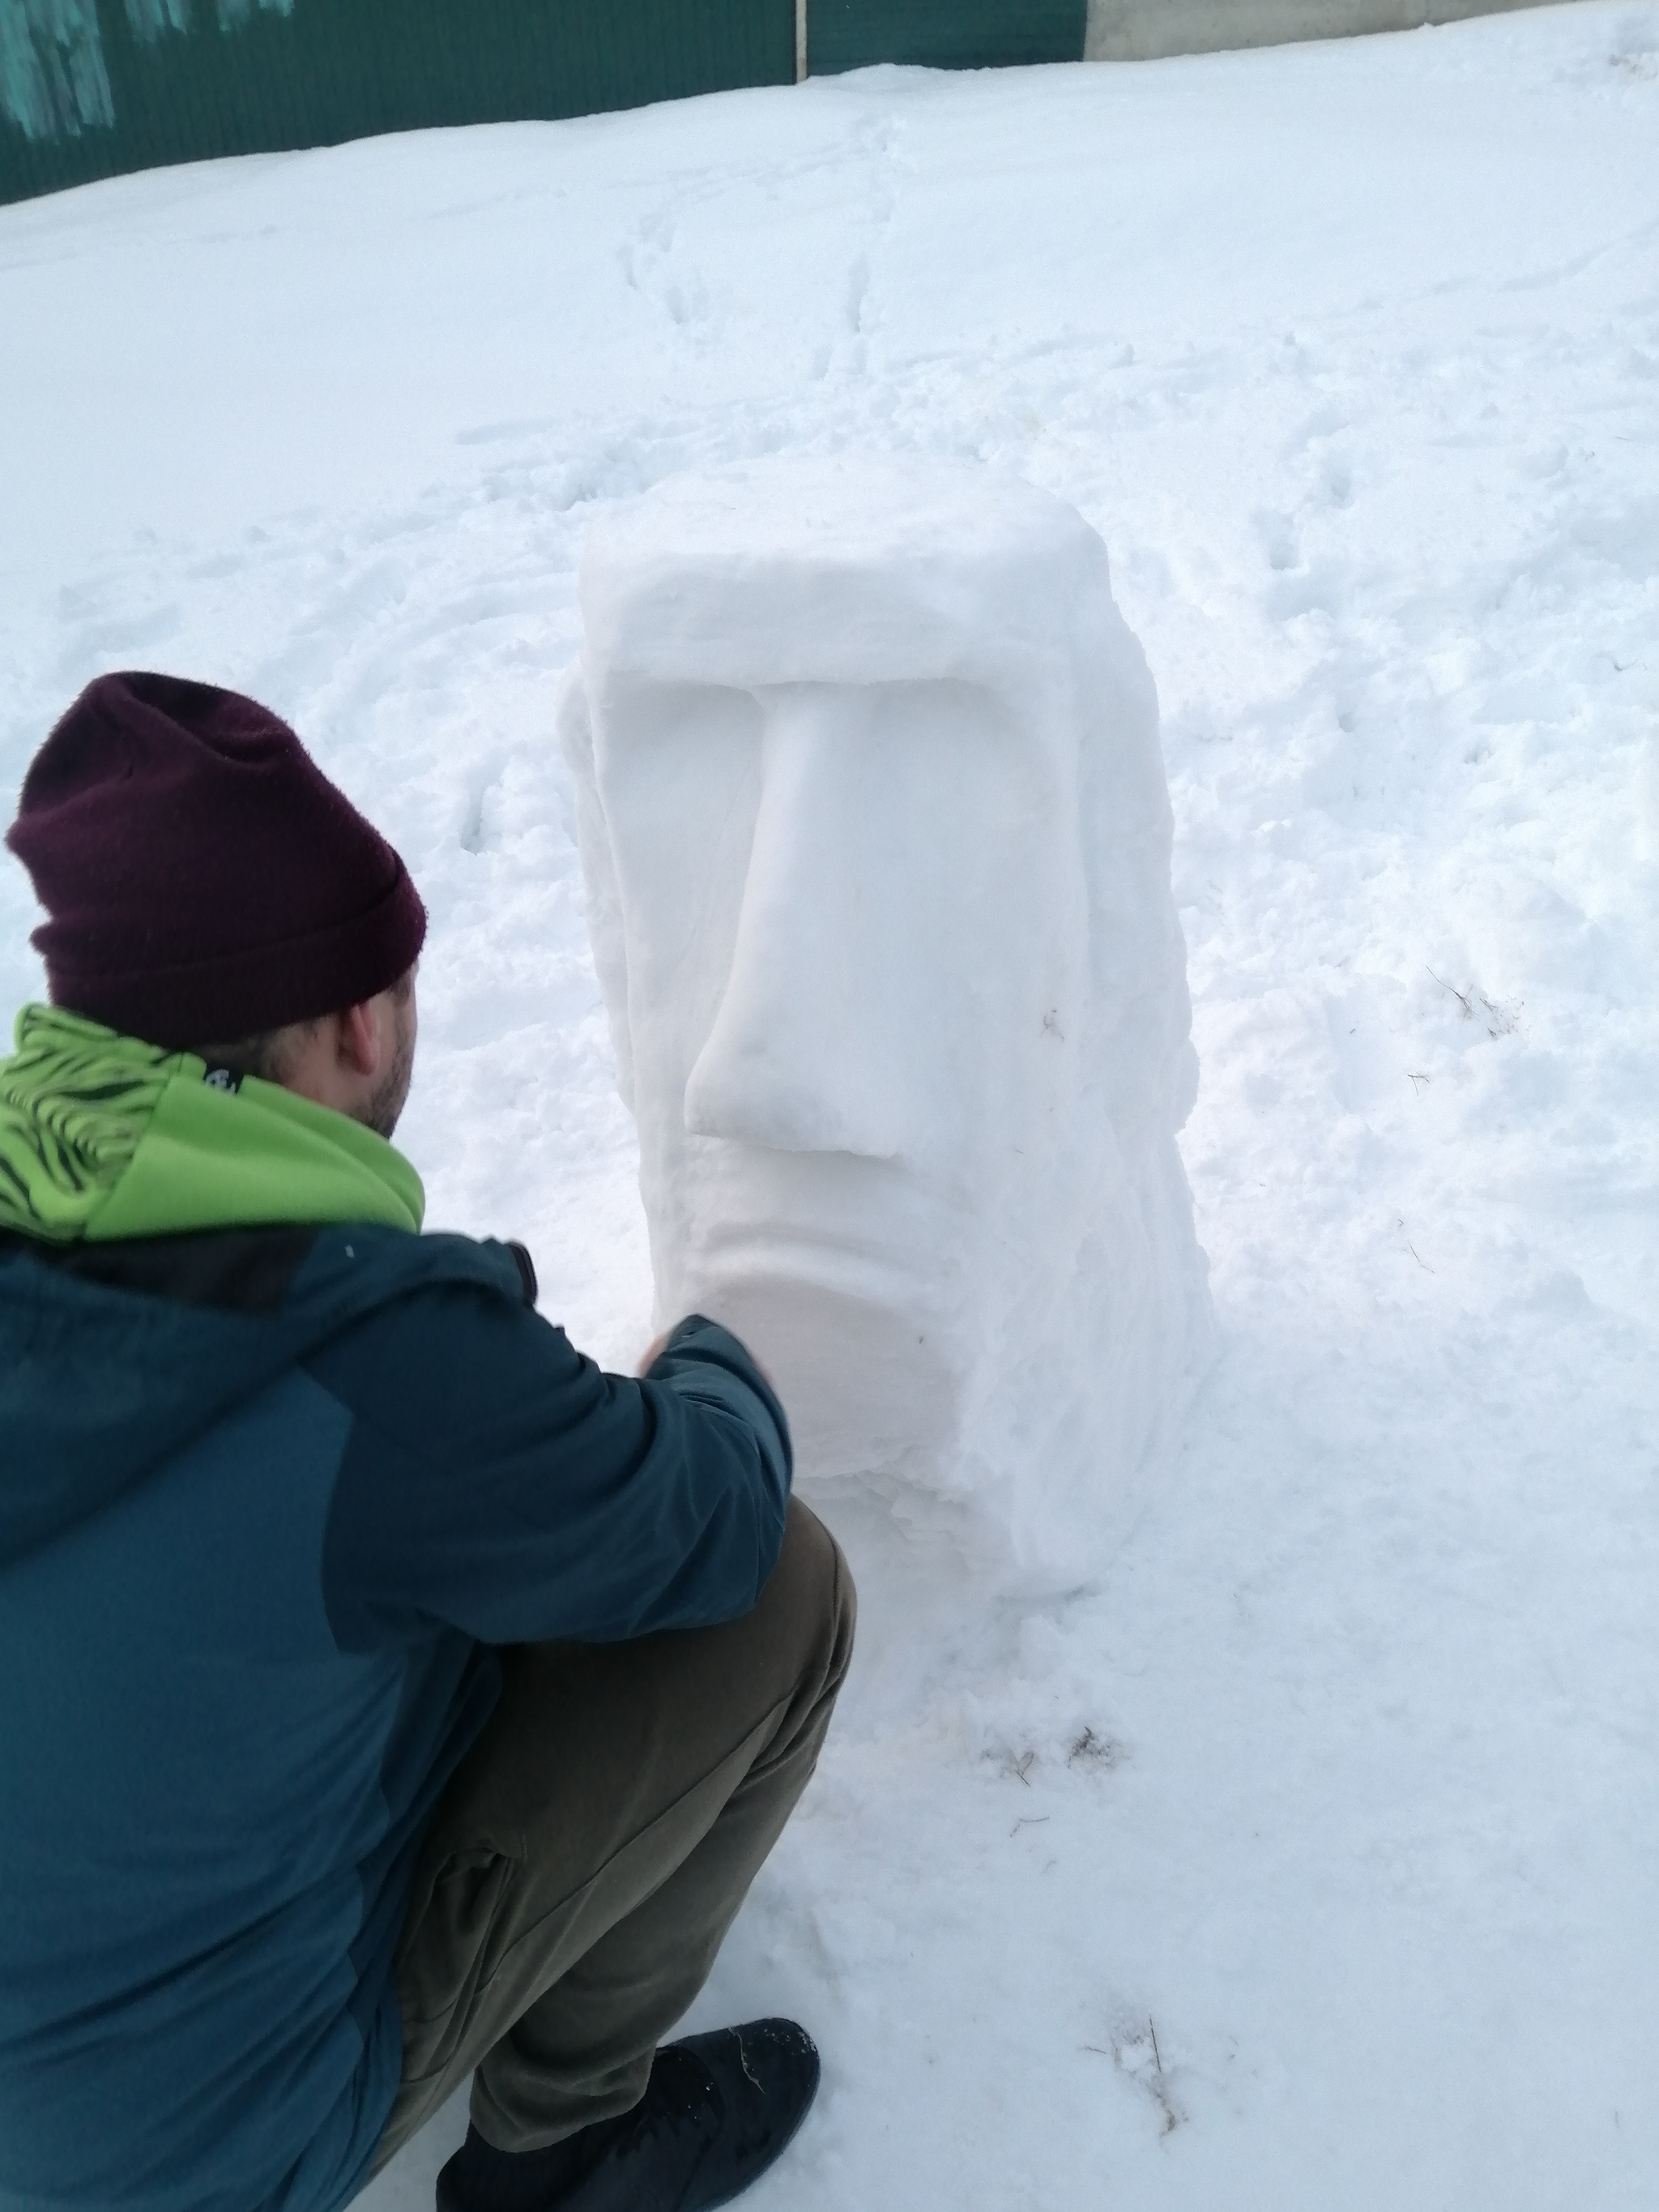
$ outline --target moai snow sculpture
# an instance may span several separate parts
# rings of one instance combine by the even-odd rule
[[[869,1477],[974,1501],[1026,1565],[1082,1574],[1121,1528],[1207,1339],[1208,1300],[1176,1135],[1195,1089],[1183,949],[1170,885],[1171,821],[1149,672],[1111,597],[1104,546],[1074,509],[1016,478],[976,467],[885,459],[771,462],[720,477],[677,479],[591,529],[580,570],[584,648],[560,696],[561,739],[574,772],[592,937],[624,1093],[636,1116],[659,1322],[699,1310],[732,1326],[770,1370],[791,1416],[803,1475]]]

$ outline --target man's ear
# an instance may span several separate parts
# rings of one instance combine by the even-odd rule
[[[337,1026],[337,1051],[341,1060],[359,1076],[370,1077],[379,1073],[383,1055],[380,1034],[369,1002],[362,1002],[343,1009],[334,1018]]]

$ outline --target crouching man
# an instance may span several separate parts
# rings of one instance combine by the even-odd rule
[[[818,2059],[801,2029],[773,2019],[659,2047],[705,1979],[728,1924],[811,1775],[851,1652],[854,1592],[836,1543],[790,1494],[785,1413],[739,1341],[704,1318],[682,1321],[635,1381],[604,1374],[534,1312],[534,1275],[519,1247],[420,1233],[422,1185],[390,1140],[410,1082],[423,910],[401,862],[273,715],[236,695],[155,675],[94,682],[55,727],[30,768],[8,842],[33,877],[52,1005],[25,1007],[0,1082],[0,2197],[9,2212],[334,2212],[470,2075],[471,2129],[437,2185],[441,2212],[693,2212],[733,2197],[787,2144],[815,2092]]]

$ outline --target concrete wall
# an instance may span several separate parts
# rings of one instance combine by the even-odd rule
[[[1547,3],[1547,0],[1089,0],[1085,58],[1091,60],[1126,61],[1411,28]]]

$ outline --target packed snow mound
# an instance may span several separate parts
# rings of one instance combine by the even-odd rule
[[[890,458],[765,461],[726,475],[674,479],[592,526],[580,566],[584,647],[560,695],[561,740],[574,772],[591,927],[624,1091],[636,1115],[659,1322],[699,1310],[735,1328],[772,1371],[794,1425],[799,1470],[966,1502],[1019,1565],[1071,1577],[1099,1560],[1124,1527],[1209,1340],[1208,1295],[1176,1136],[1196,1087],[1183,945],[1170,887],[1171,822],[1151,675],[1113,600],[1104,544],[1073,508],[1018,478],[984,468]]]

